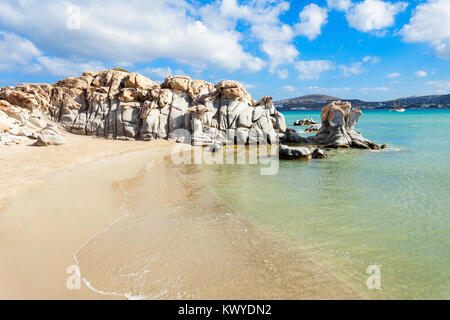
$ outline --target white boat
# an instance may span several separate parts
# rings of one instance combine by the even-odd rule
[[[399,112],[405,112],[406,109],[400,106],[400,99],[398,99],[398,104],[397,106],[394,98],[394,109],[390,110],[392,111]]]

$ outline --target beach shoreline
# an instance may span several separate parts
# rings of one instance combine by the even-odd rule
[[[202,182],[193,183],[197,174],[188,167],[174,168],[169,159],[172,143],[167,141],[145,142],[117,142],[88,137],[69,137],[69,149],[78,150],[70,155],[59,147],[41,149],[53,160],[41,159],[48,166],[59,163],[53,167],[43,167],[24,151],[30,147],[35,157],[34,147],[18,146],[17,153],[35,166],[9,182],[8,206],[0,210],[0,231],[4,240],[0,253],[5,259],[0,263],[2,287],[0,297],[4,299],[174,299],[178,298],[197,299],[265,298],[270,299],[337,299],[360,298],[358,294],[307,258],[307,254],[293,252],[278,240],[272,239],[258,230],[246,219],[210,197]],[[128,280],[115,289],[108,289],[112,279],[120,275],[109,267],[117,264],[122,269],[132,268],[131,274],[146,274],[147,270],[136,272],[141,266],[130,266],[128,262],[121,261],[120,252],[131,253],[136,247],[143,251],[132,255],[137,261],[147,255],[155,255],[165,263],[149,264],[152,271],[148,279]],[[80,290],[67,290],[67,268],[72,265],[79,265],[83,279]],[[156,278],[165,280],[178,289],[154,286],[144,295],[126,291],[141,283],[159,283]],[[120,223],[125,214],[125,209],[132,213],[132,218],[150,219],[153,223],[130,225]],[[124,241],[135,241],[140,238],[139,245],[123,245]],[[25,174],[41,169],[41,175]],[[22,189],[16,187],[19,180],[25,182]],[[128,193],[134,200],[123,202]],[[156,180],[158,187],[149,192]],[[168,242],[170,250],[162,250]],[[85,154],[91,150],[98,150],[92,154]],[[130,227],[130,232],[119,231]],[[172,280],[181,274],[181,280]],[[106,146],[99,151],[100,144]],[[84,145],[77,149],[77,143]],[[110,279],[104,279],[110,273]]]
[[[0,248],[2,259],[0,266],[2,270],[0,297],[4,299],[101,299],[106,298],[88,289],[84,283],[79,291],[66,289],[67,267],[74,264],[72,255],[77,246],[122,214],[114,207],[120,199],[120,193],[117,189],[119,181],[133,177],[138,169],[133,167],[116,170],[114,165],[133,158],[135,153],[146,152],[150,158],[159,159],[170,153],[173,142],[161,140],[151,142],[135,141],[114,141],[91,137],[73,135],[66,133],[67,145],[40,148],[25,144],[1,147],[0,158],[1,170],[0,222],[3,244]],[[89,201],[90,209],[98,207],[98,213],[88,217],[83,207],[86,203],[73,203],[77,188],[79,197],[91,193],[91,197],[85,197],[83,201]],[[103,201],[96,201],[103,196]],[[101,186],[96,191],[95,186]],[[65,266],[61,265],[64,260]]]

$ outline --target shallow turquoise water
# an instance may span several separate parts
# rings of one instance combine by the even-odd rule
[[[450,299],[450,140],[449,136],[450,110],[409,110],[404,113],[381,111],[364,111],[357,128],[367,138],[381,144],[387,144],[389,149],[381,151],[349,150],[330,151],[329,159],[306,161],[281,161],[278,174],[271,176],[261,176],[258,166],[240,165],[211,166],[207,170],[214,179],[214,192],[239,212],[248,217],[264,230],[284,237],[308,252],[336,274],[364,290],[373,298],[440,299]],[[374,264],[381,265],[381,290],[370,290],[366,288],[367,267]],[[320,122],[320,112],[314,111],[285,112],[288,126],[292,126],[294,120],[311,117]]]

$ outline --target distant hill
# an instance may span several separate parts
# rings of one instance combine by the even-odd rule
[[[346,99],[319,94],[312,94],[293,98],[276,101],[274,103],[279,110],[315,110],[323,108],[327,104],[333,101],[339,100],[351,102],[352,106],[363,109],[373,109],[378,108],[382,109],[393,108],[394,100],[376,102],[364,101],[357,99]],[[401,106],[405,108],[450,108],[450,94],[444,95],[414,96],[412,97],[400,98]]]

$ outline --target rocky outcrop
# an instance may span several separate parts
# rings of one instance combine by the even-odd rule
[[[313,149],[308,148],[304,147],[289,147],[284,145],[280,145],[279,148],[279,157],[282,159],[292,160],[293,159],[301,159],[308,160],[313,158],[317,159],[321,159],[327,157],[323,150],[317,148]]]
[[[316,132],[320,130],[321,126],[321,124],[314,124],[304,130],[304,132]]]
[[[66,131],[76,134],[99,136],[110,139],[133,140],[171,139],[180,142],[191,143],[195,145],[210,145],[212,150],[219,150],[222,144],[273,143],[280,139],[286,143],[333,148],[351,148],[378,149],[384,147],[367,140],[354,129],[362,112],[352,108],[349,102],[335,101],[324,107],[321,116],[322,124],[316,135],[303,138],[292,129],[286,127],[284,116],[275,109],[272,97],[264,97],[258,101],[254,101],[243,85],[237,81],[223,80],[215,85],[202,80],[194,80],[186,76],[167,77],[163,83],[159,83],[137,73],[131,73],[121,69],[113,69],[96,72],[84,72],[81,76],[63,79],[53,84],[21,84],[14,88],[10,87],[0,88],[0,144],[18,143],[24,139],[39,139],[37,145],[61,144],[65,142],[59,129],[48,124],[58,124]],[[313,119],[302,119],[301,125],[314,123]]]
[[[66,142],[60,131],[58,130],[57,126],[53,125],[54,124],[50,124],[40,131],[40,132],[37,136],[37,140],[35,143],[36,146],[61,145],[66,144]]]
[[[283,136],[282,140],[286,142],[310,145],[315,145],[322,146],[326,148],[350,148],[373,149],[383,149],[386,145],[379,145],[363,137],[359,132],[355,131],[355,127],[362,113],[359,109],[352,109],[350,102],[335,101],[325,106],[322,110],[321,117],[322,124],[316,135],[305,138],[298,135],[297,133],[289,131]]]
[[[185,141],[186,137],[181,128],[191,133],[191,143],[198,145],[212,145],[218,141],[222,143],[232,142],[246,144],[251,138],[271,141],[286,131],[284,116],[276,110],[271,97],[265,97],[258,101],[254,101],[243,85],[236,81],[224,80],[215,85],[202,80],[194,80],[186,76],[167,77],[163,83],[156,82],[139,74],[117,69],[96,72],[84,72],[82,76],[63,79],[53,84],[25,84],[14,87],[0,88],[0,106],[19,108],[22,113],[38,113],[47,119],[38,130],[44,129],[49,121],[60,124],[66,131],[76,134],[93,135],[111,139],[132,140],[171,139],[181,142]],[[0,115],[0,129],[3,133],[11,131],[10,116]],[[49,137],[48,132],[42,132],[40,145]],[[24,135],[37,137],[38,131],[34,129]],[[257,132],[256,138],[248,132]],[[29,124],[20,124],[26,128]],[[55,138],[51,137],[52,142],[56,142]]]
[[[307,126],[317,124],[317,122],[316,122],[311,118],[306,118],[301,120],[297,120],[294,122],[294,126]]]
[[[47,117],[38,109],[23,107],[19,107],[11,104],[5,100],[0,100],[0,145],[7,145],[18,144],[27,141],[32,141],[37,139],[40,134],[45,134],[44,130],[48,125],[49,121]],[[15,99],[21,95],[14,95]],[[59,136],[61,134],[58,130]]]

